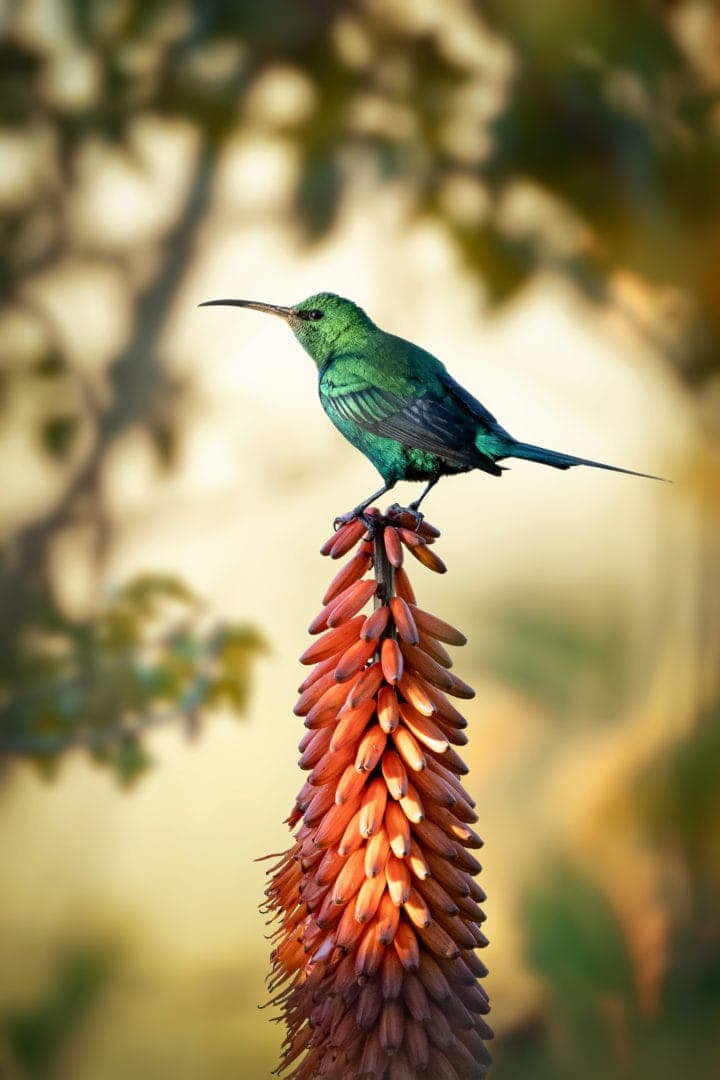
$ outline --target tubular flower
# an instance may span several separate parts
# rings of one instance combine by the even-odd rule
[[[403,563],[406,552],[436,573],[447,569],[432,547],[439,532],[410,511],[393,506],[384,516],[375,509],[339,528],[320,551],[335,560],[353,552],[334,578],[308,631],[317,637],[300,659],[314,668],[302,684],[294,712],[304,718],[307,731],[300,743],[300,767],[309,773],[288,820],[295,842],[270,871],[264,909],[276,922],[269,987],[272,1003],[279,1007],[288,1031],[279,1072],[289,1069],[292,1080],[372,1078],[446,1080],[485,1077],[491,1058],[484,1043],[493,1035],[484,1018],[489,1010],[488,996],[477,980],[488,972],[474,950],[488,943],[481,929],[483,892],[474,879],[481,867],[471,852],[483,843],[472,827],[477,818],[473,802],[458,778],[468,770],[455,748],[466,744],[465,720],[447,697],[470,698],[475,692],[452,672],[446,645],[463,645],[466,639],[458,630],[418,606]]]

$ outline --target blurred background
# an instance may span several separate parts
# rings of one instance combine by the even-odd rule
[[[720,12],[713,0],[485,0],[93,0],[7,0],[0,8],[0,445],[3,493],[0,502],[0,1073],[11,1080],[263,1079],[275,1065],[282,1032],[261,1012],[268,947],[257,908],[264,886],[262,855],[288,846],[285,819],[301,781],[295,758],[302,727],[291,711],[301,673],[296,660],[333,568],[316,553],[334,518],[378,485],[374,471],[329,425],[316,398],[314,367],[279,321],[227,309],[197,309],[201,300],[231,295],[287,304],[326,288],[354,298],[384,327],[430,348],[519,438],[671,478],[672,485],[580,469],[565,474],[520,462],[498,482],[477,473],[445,480],[427,502],[449,575],[412,574],[421,603],[468,632],[455,669],[477,687],[466,756],[484,847],[497,1080],[715,1076],[720,998],[720,725],[720,552]]]

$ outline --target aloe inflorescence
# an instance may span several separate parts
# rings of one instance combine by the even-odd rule
[[[279,1071],[292,1080],[360,1078],[455,1080],[485,1077],[491,1059],[485,1044],[493,1035],[484,1018],[489,1010],[488,996],[478,981],[488,972],[474,950],[488,943],[482,931],[484,893],[475,880],[481,866],[471,852],[483,843],[471,826],[477,819],[473,802],[459,779],[468,769],[454,747],[466,744],[465,719],[447,697],[471,698],[475,692],[452,672],[446,645],[464,645],[464,634],[419,607],[403,563],[407,551],[431,571],[446,572],[432,546],[440,533],[415,513],[392,506],[384,516],[374,508],[340,527],[320,550],[335,560],[353,553],[333,580],[308,631],[317,637],[300,659],[314,668],[302,684],[294,713],[305,718],[306,733],[300,743],[300,767],[309,772],[288,820],[295,842],[271,870],[264,909],[276,921],[269,988],[288,1030]]]

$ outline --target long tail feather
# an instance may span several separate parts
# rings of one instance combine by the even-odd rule
[[[603,463],[555,451],[531,444],[515,441],[509,449],[507,456],[534,461],[559,469],[563,470],[580,465],[666,482],[665,478]]]

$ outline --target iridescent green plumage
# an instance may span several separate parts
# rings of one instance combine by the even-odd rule
[[[336,428],[373,463],[386,486],[356,507],[357,513],[400,480],[423,480],[427,484],[415,508],[441,476],[477,469],[499,476],[503,470],[498,462],[510,457],[532,460],[560,469],[583,465],[641,476],[648,475],[520,442],[512,437],[486,408],[453,379],[439,360],[413,343],[379,329],[357,304],[331,293],[319,293],[288,309],[257,302],[225,300],[207,302],[253,308],[283,317],[318,367],[321,405]]]

